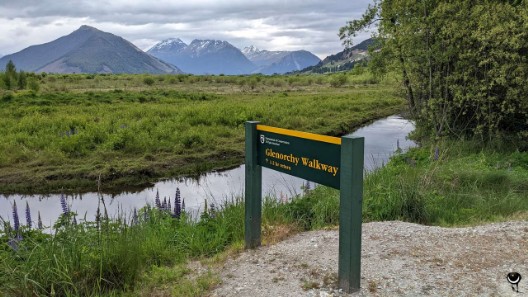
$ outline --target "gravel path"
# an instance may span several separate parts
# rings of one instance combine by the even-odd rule
[[[336,288],[338,244],[338,230],[308,232],[299,234],[277,244],[247,251],[227,261],[220,271],[222,284],[212,292],[210,296],[246,296],[255,297],[282,296],[286,297],[303,296],[528,296],[528,221],[499,223],[467,228],[446,228],[425,226],[396,221],[367,223],[363,225],[361,284],[361,291],[354,294],[346,294]],[[517,270],[524,277],[519,286],[519,293],[513,291],[506,279],[506,273]]]

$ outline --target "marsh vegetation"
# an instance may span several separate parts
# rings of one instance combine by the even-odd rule
[[[210,170],[235,166],[242,162],[243,142],[243,122],[250,120],[259,120],[269,125],[338,136],[366,122],[401,111],[405,103],[391,89],[392,81],[388,79],[378,82],[367,70],[357,74],[340,74],[347,82],[339,87],[330,86],[336,75],[282,76],[257,76],[127,75],[36,75],[40,84],[39,90],[0,90],[0,131],[0,170],[0,192],[71,191],[95,190],[97,180],[101,177],[103,189],[115,189],[121,186],[146,185],[160,178],[199,174]]]

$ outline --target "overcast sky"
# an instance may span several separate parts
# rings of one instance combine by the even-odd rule
[[[159,41],[167,38],[178,37],[188,44],[194,39],[216,39],[225,40],[239,48],[254,45],[261,49],[276,50],[308,50],[322,58],[341,51],[343,47],[337,35],[339,28],[349,20],[360,17],[372,0],[224,0],[78,0],[0,0],[0,56],[19,51],[29,46],[48,42],[70,33],[83,25],[89,25],[120,36],[130,41],[140,48],[146,50]],[[356,43],[370,37],[370,33],[363,33],[353,40]]]

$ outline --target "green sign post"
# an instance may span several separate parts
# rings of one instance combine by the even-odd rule
[[[348,292],[359,291],[360,285],[361,237],[363,182],[364,138],[359,138],[346,136],[339,138],[261,125],[257,121],[246,122],[245,193],[245,240],[246,248],[255,248],[261,244],[262,181],[262,166],[332,187],[340,190],[339,244],[338,279],[339,287]]]

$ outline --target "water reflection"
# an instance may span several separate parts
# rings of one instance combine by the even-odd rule
[[[116,217],[121,213],[130,216],[134,208],[139,209],[147,204],[154,205],[155,195],[158,191],[162,202],[165,197],[174,201],[176,188],[180,189],[182,199],[185,201],[186,211],[197,214],[203,209],[206,198],[209,204],[214,203],[218,205],[224,201],[234,199],[242,196],[244,189],[244,164],[234,169],[221,172],[212,172],[204,175],[197,179],[178,179],[157,182],[154,186],[135,193],[123,193],[115,195],[103,195],[109,216]],[[399,148],[403,151],[416,144],[405,138],[414,128],[413,123],[397,116],[392,116],[373,123],[358,130],[351,135],[365,137],[365,170],[372,170],[385,164],[393,153]],[[0,215],[3,220],[12,220],[12,204],[16,201],[20,219],[25,223],[24,210],[27,202],[31,210],[33,225],[36,226],[38,211],[45,226],[50,226],[54,223],[61,213],[60,195],[15,195],[0,195]],[[262,186],[264,195],[271,195],[283,199],[302,193],[302,188],[306,181],[302,179],[268,169],[263,167],[263,179]],[[91,192],[66,197],[71,210],[78,214],[78,220],[86,219],[93,222],[98,205],[98,193]]]

